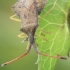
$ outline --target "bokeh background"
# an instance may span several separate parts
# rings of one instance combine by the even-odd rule
[[[21,39],[17,37],[18,35],[18,34],[22,33],[20,31],[21,23],[19,22],[15,22],[17,21],[10,20],[10,16],[14,15],[14,13],[11,9],[11,6],[18,0],[0,0],[0,65],[5,62],[10,60],[22,54],[26,51],[27,42],[23,43],[20,42],[24,39]],[[8,65],[4,67],[0,67],[0,70],[38,70],[38,66],[34,63],[37,61],[37,54],[35,53],[33,48],[32,48],[29,54],[24,57],[23,58]],[[66,60],[58,60],[56,65],[55,70],[70,70],[70,59]]]

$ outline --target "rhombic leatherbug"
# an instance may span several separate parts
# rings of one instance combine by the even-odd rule
[[[47,0],[18,0],[12,7],[12,9],[15,13],[16,15],[14,15],[11,17],[9,18],[13,20],[20,21],[22,23],[21,26],[20,31],[21,31],[27,35],[27,36],[24,41],[28,40],[29,41],[29,45],[27,51],[22,55],[12,60],[1,65],[2,66],[4,66],[12,62],[14,62],[14,61],[19,59],[28,54],[32,46],[33,46],[34,49],[36,53],[41,55],[50,57],[55,58],[64,59],[68,59],[64,57],[59,56],[61,55],[54,56],[50,56],[52,55],[45,54],[38,52],[36,45],[34,36],[36,31],[38,27],[38,15],[39,15],[46,4],[47,2]],[[21,19],[21,21],[12,17],[16,16],[17,15],[20,19]],[[23,35],[21,34],[18,36],[20,37]],[[50,12],[52,9],[52,8],[48,11]]]

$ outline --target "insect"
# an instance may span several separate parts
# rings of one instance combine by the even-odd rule
[[[52,55],[45,54],[38,52],[36,45],[34,36],[36,31],[38,27],[38,15],[39,15],[46,4],[46,0],[17,0],[19,1],[15,3],[12,7],[12,9],[21,20],[21,24],[22,22],[20,30],[21,31],[27,35],[26,39],[24,40],[28,40],[29,44],[28,48],[24,54],[12,60],[1,65],[2,66],[4,66],[12,62],[14,62],[14,61],[19,59],[28,54],[32,46],[33,46],[34,49],[36,53],[41,55],[50,57],[55,58],[64,59],[68,59],[64,57],[59,56],[61,55],[54,56],[50,56]],[[20,21],[18,20],[14,19],[17,21]]]

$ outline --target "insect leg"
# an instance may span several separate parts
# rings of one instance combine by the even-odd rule
[[[24,39],[21,43],[26,42],[24,41],[28,41],[28,37]]]
[[[16,21],[21,22],[21,20],[14,18],[16,15],[16,14],[12,16],[11,15],[10,19]],[[28,36],[21,36],[26,33],[22,33],[17,36],[20,38],[24,38]],[[21,41],[23,42],[27,40],[27,38],[26,38],[26,40]]]
[[[22,33],[17,36],[20,38],[27,38],[29,36],[22,36],[26,33]]]
[[[26,42],[24,41],[28,41],[28,36],[24,36],[22,35],[26,33],[22,33],[17,36],[20,38],[26,38],[20,43]],[[26,51],[28,49],[29,45],[29,43],[26,48]]]
[[[21,22],[21,20],[14,18],[16,15],[16,14],[12,16],[11,15],[10,19],[16,21]]]
[[[22,35],[26,33],[22,33],[17,36],[20,38],[26,38],[20,43],[22,43],[28,40],[28,38],[29,37],[25,36]]]
[[[8,62],[4,63],[1,65],[2,67],[8,64],[10,64],[10,63],[15,61],[27,55],[29,52],[31,48],[31,46],[30,44],[26,52],[20,56]]]
[[[67,58],[60,56],[61,55],[54,56],[47,54],[45,54],[38,52],[37,48],[35,43],[33,43],[33,46],[36,53],[39,54],[43,56],[47,56],[53,58],[64,59],[66,60]]]
[[[36,30],[40,30],[41,35],[44,35],[43,32],[47,34],[51,34],[52,33],[45,30],[42,30],[40,27]]]
[[[48,40],[39,35],[36,34],[39,38],[46,42],[48,42]]]

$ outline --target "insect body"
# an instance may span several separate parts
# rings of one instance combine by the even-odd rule
[[[15,61],[16,60],[20,59],[21,58],[27,54],[28,54],[32,46],[33,46],[34,49],[36,53],[41,54],[39,55],[47,56],[55,58],[67,59],[66,58],[59,56],[51,56],[47,54],[43,54],[39,52],[38,51],[36,47],[34,36],[37,28],[38,26],[38,14],[40,14],[40,13],[46,4],[46,0],[18,0],[18,2],[17,2],[12,6],[12,10],[16,13],[21,20],[21,24],[22,22],[21,27],[20,31],[21,31],[26,34],[27,34],[29,43],[29,46],[26,52],[22,55],[10,61],[3,64],[1,65],[3,66]]]
[[[21,0],[19,3],[19,1],[12,7],[13,11],[20,17],[22,25],[21,26],[20,32],[21,31],[28,35],[28,40],[30,41],[31,45],[34,40],[34,35],[36,30],[38,26],[38,14],[35,2],[34,0]],[[18,7],[16,6],[15,5],[17,5],[18,3]]]

